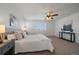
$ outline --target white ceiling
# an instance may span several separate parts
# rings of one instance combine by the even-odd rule
[[[20,4],[16,3],[18,4],[11,3],[13,4],[9,3],[11,4],[0,4],[0,8],[6,8],[7,11],[11,11],[12,10],[17,13],[17,15],[21,14],[20,15],[28,20],[34,20],[38,19],[39,20],[43,20],[45,17],[48,10],[53,10],[55,14],[56,13],[57,13],[60,15],[53,18],[55,19],[59,19],[72,14],[79,12],[79,4],[75,3],[74,4],[72,3],[18,3]]]

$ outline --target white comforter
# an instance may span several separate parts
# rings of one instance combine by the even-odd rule
[[[53,52],[54,48],[52,44],[51,45],[51,40],[49,39],[45,36],[41,34],[37,34],[39,35],[28,35],[25,39],[17,40],[15,42],[15,53],[26,52],[31,52],[44,50],[48,50],[52,52]]]

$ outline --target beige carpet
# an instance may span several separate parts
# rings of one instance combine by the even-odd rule
[[[22,53],[18,53],[18,55],[78,55],[79,53],[79,44],[77,43],[71,42],[57,38],[58,37],[49,37],[52,41],[53,46],[54,44],[55,49],[54,53],[50,53],[49,51],[44,51],[34,52]]]

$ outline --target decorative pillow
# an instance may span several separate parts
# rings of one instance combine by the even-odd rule
[[[22,37],[21,33],[15,33],[16,40],[22,39]]]
[[[23,32],[24,38],[28,37],[27,36],[26,32]]]
[[[15,39],[16,39],[15,35],[13,34],[8,34],[7,37],[8,40]]]

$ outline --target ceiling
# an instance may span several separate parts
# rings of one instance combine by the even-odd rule
[[[66,16],[79,12],[79,4],[75,3],[4,3],[6,4],[2,3],[0,5],[0,8],[7,8],[5,10],[9,11],[11,14],[11,10],[12,11],[18,15],[16,16],[21,15],[19,16],[23,17],[28,20],[44,20],[44,19],[46,16],[47,11],[49,10],[53,10],[55,14],[56,13],[57,13],[60,15],[53,18],[56,19],[60,19]]]

